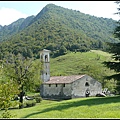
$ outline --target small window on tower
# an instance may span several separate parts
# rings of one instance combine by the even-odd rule
[[[63,87],[65,87],[65,84],[63,84]]]
[[[51,84],[49,84],[49,87],[51,87]]]
[[[56,86],[57,88],[57,83]]]
[[[46,74],[47,76],[47,73]]]
[[[45,62],[48,62],[48,55],[45,55]]]

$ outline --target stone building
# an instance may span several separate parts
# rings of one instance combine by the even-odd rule
[[[44,50],[40,52],[40,59],[43,63],[43,70],[41,72],[41,78],[43,81],[42,85],[41,86],[40,91],[41,97],[45,98],[58,99],[68,99],[80,97],[94,96],[99,93],[102,93],[102,87],[101,83],[96,80],[88,75],[80,75],[62,76],[56,76],[50,77],[50,51],[45,49]]]

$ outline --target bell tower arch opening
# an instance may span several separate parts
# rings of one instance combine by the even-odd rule
[[[48,62],[48,55],[45,55],[45,62]]]

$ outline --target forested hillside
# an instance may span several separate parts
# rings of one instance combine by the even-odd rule
[[[65,54],[69,51],[78,51],[83,52],[88,51],[91,49],[98,49],[105,50],[106,46],[105,42],[116,42],[118,41],[117,37],[116,40],[113,35],[113,32],[116,26],[116,21],[112,20],[113,19],[101,18],[82,13],[79,11],[67,9],[53,4],[48,4],[35,16],[31,16],[25,19],[22,19],[22,18],[8,26],[3,26],[0,30],[0,41],[2,41],[0,44],[1,55],[0,57],[2,58],[9,52],[11,52],[15,54],[21,53],[25,56],[38,58],[39,56],[39,51],[45,48],[51,50],[52,52],[52,56],[54,57]]]
[[[21,18],[7,26],[6,25],[4,26],[0,26],[0,41],[3,41],[7,39],[11,36],[17,33],[23,29],[27,26],[28,26],[29,22],[35,17],[33,16],[28,16],[30,17],[25,18],[27,19]]]

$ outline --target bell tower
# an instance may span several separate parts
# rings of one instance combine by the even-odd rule
[[[40,53],[40,62],[41,60],[43,67],[42,65],[41,78],[43,82],[46,82],[50,80],[50,53],[49,55],[50,51],[51,50],[43,49]]]

